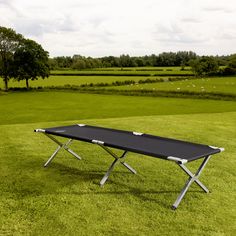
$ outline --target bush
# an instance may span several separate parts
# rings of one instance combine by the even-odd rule
[[[140,69],[136,69],[136,71],[163,71],[163,69],[153,69],[144,68]]]
[[[236,75],[236,69],[235,68],[227,67],[225,68],[222,70],[221,69],[221,74],[225,76],[232,75]]]

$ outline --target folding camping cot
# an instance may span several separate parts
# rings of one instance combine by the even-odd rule
[[[58,127],[41,129],[36,129],[35,132],[42,132],[49,138],[56,143],[58,147],[45,164],[45,168],[49,164],[60,150],[64,149],[80,160],[82,158],[69,148],[69,146],[74,139],[99,145],[115,159],[100,182],[100,185],[103,186],[107,180],[113,169],[118,163],[122,164],[125,167],[132,173],[136,174],[136,171],[129,165],[125,161],[125,159],[127,152],[132,152],[142,154],[175,162],[189,177],[187,181],[172,207],[173,209],[177,208],[191,184],[194,182],[207,193],[210,191],[200,182],[199,177],[204,168],[212,155],[220,152],[224,150],[223,148],[193,143],[167,138],[136,132],[132,132],[114,129],[93,126],[82,124],[77,124],[75,125]],[[200,159],[203,158],[203,161],[197,171],[193,174],[185,165],[186,163]],[[110,149],[107,147],[124,150],[122,155],[118,156]],[[54,137],[59,136],[70,139],[66,142],[62,143]]]

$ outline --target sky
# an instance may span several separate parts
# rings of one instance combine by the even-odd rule
[[[140,56],[172,51],[193,51],[200,55],[228,55],[236,52],[236,0],[122,0],[0,0],[0,26],[13,28],[17,33],[21,33],[26,37],[34,40],[42,45],[44,49],[48,51],[51,57],[60,56],[72,56],[75,54],[86,56],[99,57],[112,55],[117,56],[124,54],[128,54],[132,56]]]

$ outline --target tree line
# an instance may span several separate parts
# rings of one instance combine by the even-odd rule
[[[231,60],[234,55],[222,56],[201,57],[194,52],[190,51],[180,51],[178,52],[164,52],[157,55],[154,54],[150,55],[134,57],[128,55],[121,55],[118,57],[112,56],[108,56],[97,58],[87,57],[79,55],[69,56],[54,57],[49,59],[50,68],[53,70],[65,68],[76,69],[106,68],[113,67],[121,67],[119,68],[126,67],[159,67],[181,66],[183,70],[187,66],[191,66],[191,61],[198,60],[202,58],[208,59],[211,58],[217,65],[222,66],[227,66]]]
[[[236,54],[229,55],[225,56],[200,56],[195,53],[191,51],[180,51],[178,52],[164,52],[158,55],[153,54],[149,55],[136,57],[132,57],[128,55],[121,55],[118,57],[113,56],[109,56],[98,58],[87,57],[79,55],[69,56],[65,56],[50,58],[49,60],[50,70],[63,69],[75,69],[80,70],[84,69],[101,68],[118,67],[122,68],[129,67],[161,67],[180,66],[183,71],[186,66],[190,66],[194,74],[198,76],[209,75],[236,75]]]
[[[111,56],[107,56],[98,58],[86,57],[79,55],[75,55],[71,57],[69,56],[65,57],[65,56],[51,58],[49,64],[50,62],[50,68],[53,69],[67,68],[76,69],[104,68],[115,67],[146,67],[151,66],[149,67],[166,66],[188,66],[189,64],[188,62],[193,59],[196,59],[197,57],[196,53],[189,51],[180,51],[175,53],[173,52],[164,52],[158,55],[153,54],[151,55],[131,57],[130,55],[120,55],[119,57]]]

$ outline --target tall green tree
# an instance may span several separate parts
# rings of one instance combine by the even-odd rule
[[[192,59],[189,63],[191,67],[193,72],[198,76],[208,75],[213,74],[219,71],[219,66],[216,59],[214,57],[208,56],[201,56],[203,57],[193,60]]]
[[[13,61],[13,55],[17,48],[19,48],[20,44],[22,43],[23,37],[21,34],[17,34],[13,29],[0,26],[0,75],[3,79],[6,92],[8,89],[8,82],[12,75],[13,69],[12,71]]]
[[[230,56],[228,67],[236,69],[236,54],[234,54]]]
[[[44,79],[44,78],[48,77],[50,73],[50,69],[48,57],[48,52],[43,49],[41,45],[32,40],[28,39],[25,39],[20,47],[15,51],[14,56],[14,78],[19,81],[21,80],[25,80],[27,89],[29,88],[29,80],[36,80],[40,77]]]
[[[236,54],[234,54],[230,56],[229,59],[229,60],[226,67],[225,68],[221,70],[223,75],[235,75],[236,73]]]

